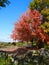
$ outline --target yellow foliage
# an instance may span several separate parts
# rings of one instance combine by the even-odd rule
[[[44,32],[48,33],[49,31],[49,22],[46,22],[40,26],[44,31]]]

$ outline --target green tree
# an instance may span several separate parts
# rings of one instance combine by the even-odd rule
[[[30,7],[29,5],[30,9],[36,9],[40,11],[44,9],[45,8],[49,8],[49,0],[32,0],[34,1],[30,2]]]
[[[11,3],[7,0],[0,0],[0,7],[6,7],[6,3],[7,4]]]

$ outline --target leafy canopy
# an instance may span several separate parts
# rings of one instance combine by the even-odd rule
[[[0,0],[0,7],[6,7],[6,3],[7,4],[11,3],[7,0]]]
[[[29,5],[30,9],[36,9],[40,11],[44,9],[45,8],[49,8],[49,0],[32,0],[34,1],[30,2],[30,7]]]
[[[45,41],[47,41],[45,42],[49,44],[49,0],[32,0],[34,1],[30,2],[29,8],[27,12],[23,14],[23,16],[18,20],[19,21],[15,23],[13,33],[12,31],[11,38],[13,38],[14,40],[25,41],[29,41],[33,42],[34,38],[35,38],[35,39],[38,43],[39,40],[43,42]]]

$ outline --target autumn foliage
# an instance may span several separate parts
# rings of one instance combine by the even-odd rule
[[[48,1],[46,0],[32,0],[34,1],[30,2],[30,5],[28,10],[22,15],[18,21],[18,23],[17,21],[14,25],[14,28],[12,32],[11,37],[13,40],[24,41],[28,41],[26,42],[31,41],[33,44],[34,38],[37,44],[40,43],[40,44],[38,45],[45,43],[45,41],[48,45],[49,43],[49,0]],[[40,41],[41,41],[42,42],[40,42]]]
[[[28,11],[24,13],[20,19],[18,20],[19,21],[14,24],[14,28],[11,35],[11,38],[13,38],[13,40],[26,41],[27,41],[27,42],[32,40],[34,38],[37,40],[35,41],[41,40],[43,43],[45,39],[46,42],[49,42],[49,36],[44,32],[42,28],[40,28],[40,26],[42,23],[42,15],[38,12],[40,11],[34,10],[32,10],[28,9]]]

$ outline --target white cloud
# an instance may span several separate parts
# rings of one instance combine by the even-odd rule
[[[0,41],[7,42],[12,42],[14,41],[10,38],[10,34],[2,33],[0,35]]]

